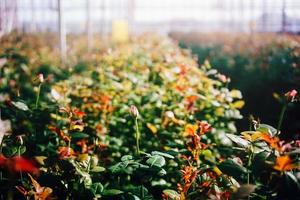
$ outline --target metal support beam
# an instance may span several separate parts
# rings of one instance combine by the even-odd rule
[[[58,10],[58,19],[59,33],[60,51],[62,61],[64,62],[66,61],[67,53],[66,35],[65,24],[64,20],[63,5],[63,0],[57,0]]]

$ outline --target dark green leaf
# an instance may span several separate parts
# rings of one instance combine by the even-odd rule
[[[232,160],[225,160],[225,161],[219,164],[218,167],[222,172],[228,175],[232,176],[237,179],[239,179],[241,178],[241,174],[245,174],[247,173],[247,169],[241,165],[238,164]]]
[[[71,136],[73,139],[79,139],[88,138],[89,136],[89,135],[84,133],[76,132],[77,133],[72,133]]]
[[[105,196],[113,196],[118,195],[123,193],[123,191],[116,189],[107,189],[109,190],[104,190],[102,194]]]
[[[18,152],[18,148],[16,147],[4,147],[2,151],[3,151],[3,153],[6,157],[10,157],[15,156]]]

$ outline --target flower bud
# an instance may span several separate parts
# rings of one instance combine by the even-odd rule
[[[174,119],[175,117],[174,113],[171,111],[166,111],[165,114],[166,117],[170,119]]]
[[[297,90],[294,89],[290,91],[285,94],[286,97],[288,101],[293,102],[294,102],[297,94],[298,93]]]
[[[133,117],[138,118],[139,116],[139,112],[136,106],[132,105],[130,108],[130,112]]]
[[[220,81],[224,83],[228,82],[229,83],[231,81],[229,77],[226,77],[226,76],[222,74],[218,74],[217,77]]]
[[[23,137],[26,135],[20,135],[16,136],[17,139],[20,143],[22,146],[24,144]]]
[[[39,73],[41,74],[38,74],[38,78],[41,84],[42,83],[44,82],[44,78],[43,74]]]

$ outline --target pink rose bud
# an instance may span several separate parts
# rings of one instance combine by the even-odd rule
[[[228,78],[224,75],[222,74],[218,74],[218,77],[220,81],[224,83],[229,82],[230,82],[230,78]]]
[[[130,112],[133,117],[137,118],[139,116],[139,112],[136,106],[132,105],[130,108]]]
[[[42,83],[44,82],[44,78],[43,74],[39,73],[41,74],[38,74],[38,78],[41,84]]]
[[[16,138],[20,143],[22,146],[24,144],[23,137],[26,135],[20,135],[16,136]]]
[[[298,93],[297,90],[294,89],[290,91],[285,94],[286,97],[288,101],[293,102],[294,102],[297,94]]]

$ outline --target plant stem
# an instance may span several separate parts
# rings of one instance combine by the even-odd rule
[[[278,124],[277,129],[276,135],[278,135],[280,131],[284,116],[285,112],[287,108],[287,104],[284,104],[284,105],[281,111]]]
[[[249,121],[249,130],[252,131],[252,121],[251,116],[250,114]]]
[[[145,196],[143,188],[143,184],[141,187],[141,196],[143,200]]]
[[[252,163],[253,151],[253,147],[251,143],[250,148],[249,157],[247,167],[247,184],[251,183],[250,182],[250,170],[249,169]]]
[[[137,154],[140,155],[139,142],[140,138],[140,134],[138,125],[138,121],[137,117],[135,117],[135,121],[136,133],[136,142]]]
[[[41,85],[43,84],[39,84],[38,89],[36,101],[35,106],[36,109],[38,106],[39,101],[40,97]]]
[[[18,149],[18,156],[21,157],[21,146],[19,146]],[[21,170],[20,169],[20,174],[21,182],[23,182],[23,175]]]

